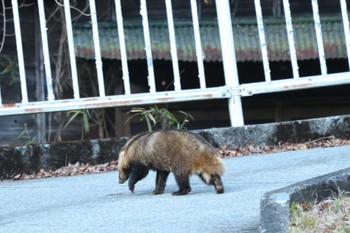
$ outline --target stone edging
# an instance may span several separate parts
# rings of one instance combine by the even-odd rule
[[[28,146],[0,147],[0,180],[10,178],[14,175],[24,173],[29,174],[37,172],[41,169],[47,170],[59,168],[68,164],[73,164],[77,162],[94,164],[101,163],[105,163],[118,158],[119,151],[126,141],[126,138],[117,139],[85,140],[81,141],[30,145]],[[350,134],[350,115],[340,116],[314,119],[295,121],[244,126],[238,127],[215,128],[195,131],[200,134],[210,143],[216,147],[220,147],[226,145],[230,147],[241,147],[249,145],[276,145],[280,142],[302,142],[323,137],[332,136],[339,138],[348,138]]]

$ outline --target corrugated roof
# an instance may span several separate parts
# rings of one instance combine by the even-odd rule
[[[252,19],[240,19],[233,21],[233,28],[237,61],[261,61],[260,45],[256,20]],[[269,61],[285,61],[290,59],[288,43],[284,20],[270,19],[264,20],[266,39],[268,46]],[[294,33],[298,59],[302,60],[313,59],[318,59],[318,53],[313,20],[306,18],[293,18]],[[347,58],[346,52],[344,35],[341,18],[335,17],[322,18],[322,28],[326,58]],[[216,21],[200,21],[200,31],[205,61],[221,61],[221,51],[218,28]],[[177,48],[179,60],[184,61],[196,61],[196,56],[192,23],[181,21],[175,23]],[[128,60],[145,59],[143,31],[141,22],[125,22],[124,26]],[[153,57],[155,59],[170,60],[170,46],[166,21],[162,22],[150,22],[150,29]],[[118,36],[116,23],[99,23],[99,28],[102,57],[109,59],[120,59]],[[88,59],[95,59],[93,45],[92,34],[90,25],[79,25],[74,28],[75,45],[77,57]]]

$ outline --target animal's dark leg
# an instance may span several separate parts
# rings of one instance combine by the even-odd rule
[[[159,171],[161,170],[157,171],[156,180],[156,187],[153,193],[154,194],[162,194],[164,191],[166,185],[166,181],[169,174],[169,172],[167,171]]]
[[[190,192],[191,190],[191,189],[189,181],[189,175],[179,175],[175,174],[175,178],[177,183],[179,187],[179,190],[175,192],[172,193],[172,195],[184,195]]]
[[[202,180],[205,183],[209,185],[214,185],[215,189],[218,194],[220,194],[224,192],[224,188],[222,183],[221,178],[220,176],[215,174],[216,175],[209,175],[205,173],[201,174],[199,174],[199,176]]]
[[[219,175],[212,175],[210,180],[210,184],[214,185],[217,195],[218,194],[224,193],[224,187],[222,183],[221,178]]]
[[[132,192],[134,192],[135,184],[140,180],[147,176],[149,170],[146,166],[138,164],[134,164],[136,165],[133,165],[129,179],[128,184],[129,186],[129,190]]]

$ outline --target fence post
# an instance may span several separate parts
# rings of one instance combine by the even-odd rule
[[[156,91],[155,79],[153,61],[152,54],[152,50],[150,33],[148,16],[147,9],[147,5],[146,0],[140,0],[140,13],[142,17],[142,23],[144,35],[145,48],[147,65],[148,69],[148,76],[149,92],[151,93],[155,93]]]
[[[45,72],[45,76],[47,89],[47,99],[52,102],[55,98],[53,90],[52,76],[50,58],[49,48],[47,32],[46,21],[45,13],[44,2],[43,0],[39,0],[38,3],[38,12],[39,16],[40,30],[42,47],[42,51],[44,59]]]
[[[232,88],[232,96],[229,98],[228,103],[231,126],[240,126],[244,125],[244,122],[242,106],[240,93],[236,91],[239,87],[238,73],[237,68],[235,51],[234,42],[232,25],[230,9],[230,5],[228,0],[221,0],[216,2],[216,6],[221,47],[223,62],[224,69],[224,73],[226,85]]]
[[[170,52],[172,60],[173,71],[174,79],[174,87],[175,91],[181,91],[181,87],[180,74],[178,60],[177,50],[175,34],[174,20],[173,18],[172,5],[171,0],[165,0],[166,8],[167,20],[169,35],[170,48]]]
[[[204,55],[202,50],[202,46],[200,32],[199,19],[198,14],[197,1],[195,0],[191,0],[191,9],[193,25],[195,42],[196,50],[197,61],[198,73],[199,81],[201,90],[206,88],[206,84],[204,67],[203,58],[204,60]]]
[[[12,6],[14,25],[15,35],[17,51],[17,56],[19,68],[20,80],[21,85],[22,103],[28,103],[28,96],[26,78],[25,67],[23,51],[23,47],[21,31],[20,20],[19,15],[18,4],[17,0],[12,0]]]
[[[96,5],[95,0],[89,0],[91,17],[91,22],[92,28],[93,38],[95,53],[95,59],[97,74],[98,87],[99,91],[99,95],[100,97],[104,97],[106,96],[105,89],[103,71],[103,66],[101,54],[100,42],[98,29],[98,25],[96,9]]]
[[[299,70],[296,52],[294,36],[294,29],[293,29],[291,13],[290,7],[289,0],[283,0],[283,5],[285,18],[287,34],[288,40],[290,57],[291,61],[292,69],[293,73],[293,77],[294,79],[298,79],[299,77]]]

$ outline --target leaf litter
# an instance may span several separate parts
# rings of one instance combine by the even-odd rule
[[[301,150],[305,150],[315,148],[322,148],[340,146],[346,145],[350,145],[350,140],[344,139],[335,138],[334,136],[328,136],[330,137],[325,137],[314,140],[310,140],[306,142],[300,143],[281,142],[276,145],[269,146],[265,145],[249,145],[245,147],[230,147],[225,145],[217,149],[223,158],[228,157],[233,157],[264,154],[280,152]],[[12,180],[34,179],[51,177],[68,176],[87,174],[104,172],[113,171],[117,170],[117,159],[109,162],[102,164],[93,165],[88,163],[82,163],[78,162],[74,164],[69,164],[58,169],[54,170],[49,170],[47,171],[43,169],[36,173],[30,174],[15,174],[12,176]]]
[[[37,173],[29,174],[17,174],[11,179],[16,180],[22,180],[31,179],[44,178],[53,177],[66,176],[70,176],[86,174],[98,173],[117,170],[117,162],[118,161],[114,160],[112,161],[107,163],[94,165],[90,165],[89,163],[84,164],[84,163],[77,162],[74,164],[69,164],[60,168],[56,170],[52,170],[46,171],[43,169],[39,169],[41,170]]]
[[[306,142],[301,143],[281,142],[276,145],[269,146],[265,145],[260,146],[250,145],[243,147],[232,147],[224,146],[218,149],[223,157],[233,157],[249,155],[262,154],[281,152],[289,151],[304,150],[316,148],[323,148],[341,146],[346,145],[350,145],[350,140],[346,139],[340,139],[333,136],[324,137],[314,140],[310,140]]]

